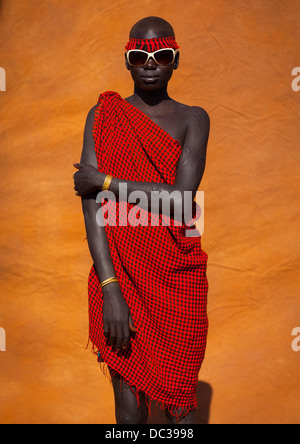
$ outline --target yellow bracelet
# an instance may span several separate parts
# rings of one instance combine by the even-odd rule
[[[106,280],[101,283],[100,284],[101,289],[106,285],[113,282],[118,282],[118,281],[117,277],[112,277]]]
[[[102,188],[103,191],[108,190],[109,190],[109,188],[113,178],[113,176],[109,175],[107,175],[104,181]]]

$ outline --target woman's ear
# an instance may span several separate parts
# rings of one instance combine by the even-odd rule
[[[174,70],[178,69],[179,65],[180,57],[180,52],[177,52],[176,57],[175,55]]]
[[[127,59],[127,55],[125,52],[125,63],[127,70],[131,71],[130,70],[130,66]]]

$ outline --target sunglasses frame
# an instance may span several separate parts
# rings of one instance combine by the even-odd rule
[[[143,50],[137,49],[133,49],[126,52],[127,61],[130,66],[135,67],[142,67],[146,66],[150,58],[154,58],[153,59],[157,65],[162,66],[171,66],[175,61],[177,53],[179,52],[178,49],[174,50],[174,48],[164,48],[157,50],[154,52],[150,52],[152,53]],[[164,50],[171,50],[173,53],[173,60],[171,63],[167,64],[161,64],[157,62],[155,58],[155,54],[162,51],[166,51]],[[131,64],[129,60],[129,56],[131,52],[140,52],[144,53],[148,55],[148,57],[144,65],[135,65]]]

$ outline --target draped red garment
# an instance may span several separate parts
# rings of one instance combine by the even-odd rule
[[[205,354],[208,327],[207,308],[208,281],[206,276],[207,254],[201,249],[201,237],[187,237],[184,231],[194,229],[186,225],[178,226],[174,223],[167,226],[162,225],[162,216],[158,215],[160,226],[118,226],[118,213],[128,215],[134,204],[125,202],[126,210],[124,214],[124,202],[117,203],[117,226],[105,225],[115,272],[120,284],[122,293],[129,306],[137,332],[132,336],[130,349],[118,351],[107,345],[103,332],[102,307],[102,291],[99,286],[99,279],[94,264],[90,272],[88,289],[89,295],[90,338],[94,349],[105,363],[120,374],[128,385],[135,388],[134,392],[139,400],[139,391],[143,391],[150,400],[161,401],[161,406],[170,410],[181,407],[186,411],[197,407],[196,391],[199,371]],[[174,185],[177,165],[182,150],[180,144],[141,111],[121,98],[118,93],[108,91],[100,95],[93,128],[95,147],[99,170],[120,179],[132,181],[159,182]],[[102,201],[101,208],[109,208],[109,202]],[[141,210],[141,216],[150,215],[146,210]]]

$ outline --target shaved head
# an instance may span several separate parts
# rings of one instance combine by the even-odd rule
[[[137,22],[133,27],[130,33],[130,38],[139,39],[144,39],[161,38],[165,37],[176,36],[173,27],[165,20],[159,17],[151,16],[152,17],[147,17]]]

